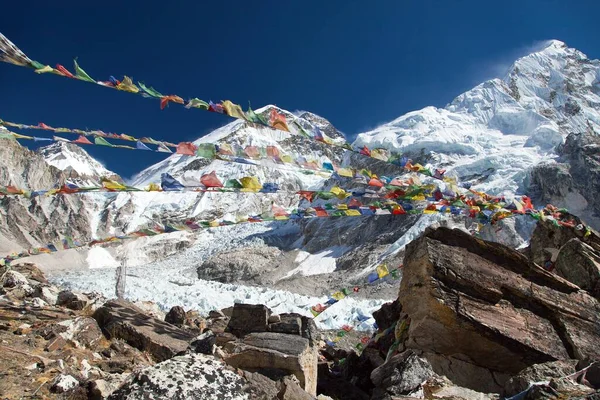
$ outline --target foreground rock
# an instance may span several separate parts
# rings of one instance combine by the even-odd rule
[[[140,309],[131,303],[121,300],[111,300],[105,304],[94,313],[94,317],[103,331],[111,338],[121,339],[137,349],[148,352],[158,361],[164,361],[187,349],[189,342],[195,337],[192,333],[165,322],[152,317],[146,314]]]
[[[461,231],[439,228],[427,230],[424,235],[407,246],[399,299],[403,311],[410,319],[407,339],[402,346],[416,350],[430,362],[435,372],[446,376],[454,383],[484,392],[499,392],[509,377],[532,365],[554,360],[600,358],[600,305],[597,300],[573,284],[537,266],[522,254],[504,246],[476,239]]]
[[[217,399],[226,399],[235,400],[250,399],[249,389],[245,380],[233,371],[228,369],[226,365],[208,356],[200,354],[187,354],[182,356],[178,356],[136,373],[131,380],[118,390],[112,393],[109,399],[117,400],[126,399],[134,400],[141,399],[188,399],[192,400]]]

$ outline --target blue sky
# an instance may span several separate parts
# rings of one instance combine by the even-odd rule
[[[254,108],[271,103],[289,110],[308,110],[325,117],[350,137],[409,112],[429,105],[444,106],[457,95],[484,80],[501,74],[515,60],[546,39],[558,39],[594,58],[600,58],[600,1],[490,1],[359,1],[349,0],[309,1],[169,1],[141,0],[90,2],[63,0],[59,3],[34,0],[3,3],[0,30],[33,59],[51,66],[60,63],[72,70],[72,59],[77,56],[82,67],[95,79],[127,75],[151,85],[161,92],[210,100],[231,100],[245,106],[249,100]],[[161,112],[158,102],[84,83],[47,75],[39,76],[26,69],[0,63],[0,118],[26,123],[96,129],[159,138],[175,142],[193,140],[230,121],[227,117],[174,105]],[[111,170],[127,177],[164,158],[163,154],[85,147]]]

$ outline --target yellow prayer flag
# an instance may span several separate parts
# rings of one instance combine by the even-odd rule
[[[154,183],[150,183],[146,189],[145,190],[150,192],[151,191],[162,191],[161,187],[158,184]]]
[[[380,279],[388,275],[389,273],[389,271],[386,264],[380,264],[376,269],[378,276]]]
[[[140,89],[133,83],[131,78],[125,76],[119,85],[116,86],[117,89],[133,93],[138,93]]]
[[[240,183],[241,183],[243,188],[252,191],[259,191],[262,187],[257,177],[244,177],[240,179]]]
[[[218,227],[220,225],[219,221],[215,220],[214,220],[210,222],[209,221],[209,226],[212,227]]]
[[[103,179],[102,182],[102,186],[106,189],[110,191],[116,191],[125,190],[127,187],[115,181],[107,179]]]
[[[340,199],[344,199],[349,196],[351,195],[339,187],[338,186],[334,186],[334,187],[330,189],[330,192]]]
[[[35,72],[39,74],[44,73],[49,73],[54,72],[54,69],[48,65],[47,65],[42,68],[36,69]]]
[[[346,297],[346,296],[343,292],[339,291],[332,294],[331,297],[339,301]]]
[[[280,155],[280,159],[285,163],[292,163],[293,160],[291,156],[286,154],[282,154],[284,155]]]
[[[227,114],[228,115],[232,117],[240,119],[247,120],[247,119],[243,111],[239,105],[235,104],[228,100],[224,100],[221,104]]]
[[[352,178],[354,175],[352,169],[348,168],[340,168],[337,170],[337,174],[341,176],[346,177]]]
[[[359,210],[353,209],[348,209],[350,210],[346,210],[345,213],[348,216],[358,216],[362,215]]]

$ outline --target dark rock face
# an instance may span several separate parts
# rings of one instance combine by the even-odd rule
[[[239,337],[252,332],[266,332],[268,328],[268,320],[271,314],[271,310],[263,305],[257,305],[236,303],[232,311],[231,318],[226,329],[226,331],[234,334]]]
[[[554,265],[554,272],[558,275],[577,285],[582,289],[587,291],[596,298],[600,300],[600,252],[594,250],[594,248],[584,243],[577,239],[571,239],[566,244],[561,247]]]
[[[217,337],[212,331],[208,330],[191,341],[190,346],[191,350],[196,353],[209,354],[213,354],[213,348],[216,343]]]
[[[186,313],[184,309],[180,306],[173,306],[166,315],[165,318],[165,322],[175,325],[182,325],[185,323],[186,319]]]
[[[110,338],[122,339],[130,345],[140,350],[148,352],[159,361],[166,360],[187,349],[189,341],[193,339],[193,334],[147,315],[140,309],[131,303],[121,300],[114,300],[106,303],[94,313],[94,317],[103,331]]]
[[[562,158],[562,163],[542,164],[535,167],[532,172],[530,190],[534,194],[533,198],[541,203],[550,203],[560,207],[565,207],[581,215],[588,215],[592,217],[587,222],[596,229],[600,229],[600,197],[596,195],[600,192],[600,136],[589,127],[587,132],[569,134],[564,144],[557,149]],[[573,207],[579,205],[578,210]]]
[[[57,305],[66,307],[73,310],[82,310],[88,304],[89,300],[84,294],[72,292],[68,290],[64,290],[59,293],[57,300]]]
[[[440,228],[427,230],[424,235],[407,246],[404,267],[404,275],[399,294],[402,309],[411,319],[406,347],[420,351],[422,357],[430,362],[434,371],[449,378],[456,384],[485,392],[498,392],[509,377],[534,364],[571,358],[580,360],[600,358],[600,302],[573,284],[543,269],[530,261],[521,253],[501,245],[483,241],[458,230]]]
[[[371,372],[371,379],[377,388],[374,394],[373,398],[385,398],[385,394],[392,395],[406,395],[417,390],[423,382],[435,375],[430,364],[427,360],[420,358],[412,351],[408,350],[391,358],[385,363]]]
[[[373,317],[377,324],[379,330],[384,330],[390,327],[394,324],[399,320],[402,309],[400,302],[396,299],[395,301],[389,303],[385,303],[381,308],[373,313]]]

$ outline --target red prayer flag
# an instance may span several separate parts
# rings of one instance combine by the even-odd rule
[[[75,76],[68,71],[65,67],[59,64],[56,65],[56,70],[57,70],[63,75],[67,77],[75,79]]]
[[[79,138],[71,142],[74,142],[72,143],[87,144],[92,144],[92,142],[88,140],[85,136],[80,136]]]
[[[364,146],[362,150],[361,148],[360,154],[368,156],[371,156],[371,152],[370,151],[367,147],[368,146]]]
[[[216,175],[215,171],[212,171],[211,173],[203,175],[200,180],[201,184],[208,188],[211,187],[223,187],[223,185]]]
[[[195,155],[197,148],[193,143],[187,142],[182,142],[177,145],[176,152],[177,154],[190,155]]]

